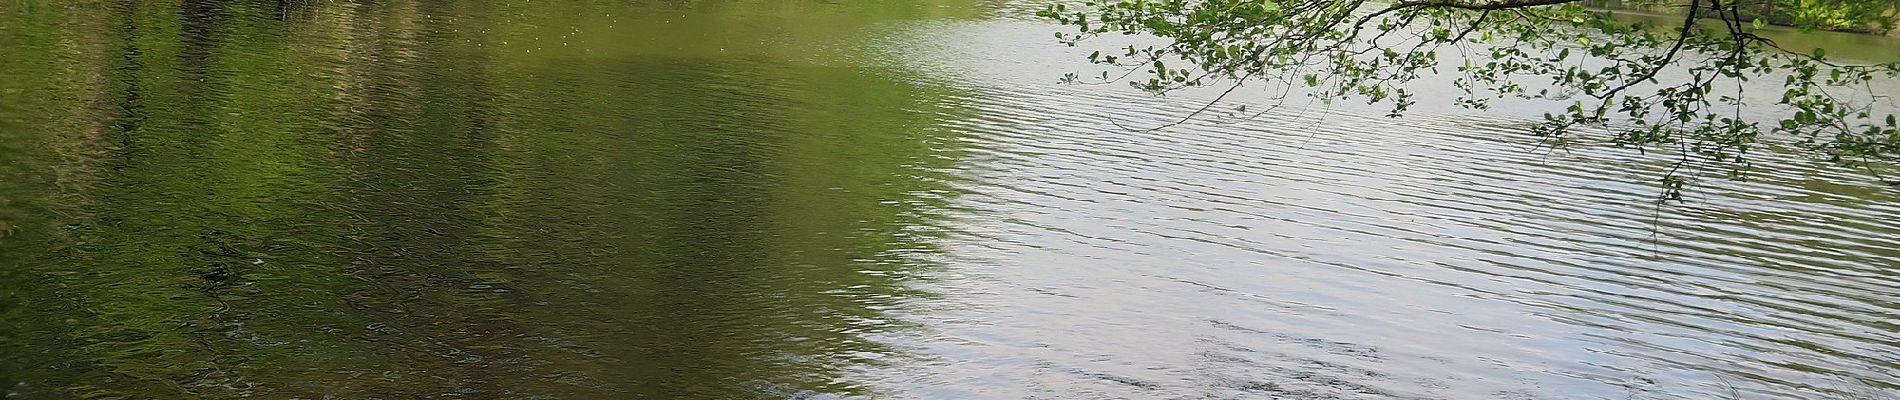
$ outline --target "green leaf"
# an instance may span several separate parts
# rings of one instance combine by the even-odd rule
[[[1752,25],[1755,30],[1760,30],[1765,28],[1767,24],[1766,21],[1760,18],[1753,19]]]

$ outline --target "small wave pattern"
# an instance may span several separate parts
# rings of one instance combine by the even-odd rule
[[[1516,119],[1447,114],[1384,118],[1376,110],[1295,108],[1243,121],[1201,118],[1157,132],[1126,129],[1159,125],[1197,109],[1206,98],[1153,98],[1125,88],[1057,86],[1036,65],[1073,65],[1064,50],[1037,46],[1050,27],[1017,21],[947,26],[923,39],[916,62],[1001,66],[949,68],[975,114],[954,123],[968,154],[956,167],[959,215],[941,247],[953,255],[930,286],[944,296],[917,302],[906,317],[926,327],[896,340],[931,361],[880,378],[895,391],[942,398],[1603,398],[1686,399],[1881,398],[1900,389],[1900,225],[1895,193],[1861,174],[1772,149],[1761,151],[1751,181],[1704,179],[1683,202],[1657,206],[1655,183],[1672,158],[1586,143],[1554,151],[1536,147]]]

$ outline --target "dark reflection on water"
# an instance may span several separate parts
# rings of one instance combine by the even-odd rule
[[[0,6],[0,331],[0,393],[25,398],[410,398],[732,398],[775,397],[1032,398],[1837,398],[1900,390],[1894,192],[1851,172],[1763,150],[1764,173],[1749,182],[1710,182],[1687,204],[1653,209],[1650,180],[1666,160],[1586,144],[1562,153],[1531,152],[1513,133],[1543,110],[1513,108],[1478,117],[1427,110],[1401,121],[1353,107],[1136,133],[1109,123],[1154,124],[1200,105],[1193,94],[1159,100],[1121,89],[1049,86],[1081,56],[1048,41],[1050,26],[1008,19],[1036,5],[950,2],[328,1],[185,1],[179,3],[18,1]]]
[[[910,294],[904,283],[918,267],[933,214],[919,210],[943,184],[928,171],[947,161],[934,122],[954,114],[941,89],[916,86],[898,69],[841,61],[872,21],[968,12],[932,4],[687,6],[573,2],[543,5],[484,2],[186,2],[179,4],[21,2],[1,11],[4,152],[0,291],[0,390],[20,397],[447,397],[508,398],[736,397],[867,393],[842,373],[880,363],[885,347],[864,338],[896,326],[882,311]]]

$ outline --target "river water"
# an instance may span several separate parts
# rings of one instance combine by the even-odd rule
[[[1156,98],[1122,87],[1054,85],[1087,52],[1054,44],[1051,26],[1027,18],[1034,5],[991,1],[249,1],[10,1],[0,4],[0,398],[917,398],[1893,399],[1900,383],[1900,195],[1858,172],[1766,149],[1751,181],[1702,180],[1681,203],[1657,206],[1655,179],[1671,158],[1591,143],[1548,152],[1520,132],[1544,110],[1527,106],[1482,115],[1429,104],[1400,120],[1354,105],[1292,107],[1246,120],[1215,115],[1156,132],[1126,129],[1164,124],[1201,106],[1205,93]],[[1874,50],[1900,41],[1816,36]]]

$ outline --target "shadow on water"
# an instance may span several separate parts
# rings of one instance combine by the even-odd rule
[[[573,3],[564,8],[465,2],[187,2],[171,7],[130,3],[47,5],[5,10],[1,45],[36,56],[0,62],[4,74],[35,78],[6,84],[3,125],[5,166],[3,183],[0,308],[1,390],[20,397],[452,396],[534,398],[795,396],[867,392],[841,374],[896,354],[870,337],[897,326],[879,311],[918,294],[905,283],[929,263],[917,257],[944,183],[930,171],[948,161],[935,121],[955,112],[940,90],[911,84],[898,69],[830,61],[850,54],[847,40],[873,20],[857,8],[816,4],[739,8]],[[657,35],[656,15],[687,23],[759,27],[800,18],[809,30],[701,36],[692,40],[731,42],[734,55],[625,39]],[[884,7],[877,13],[943,12],[935,7]]]

